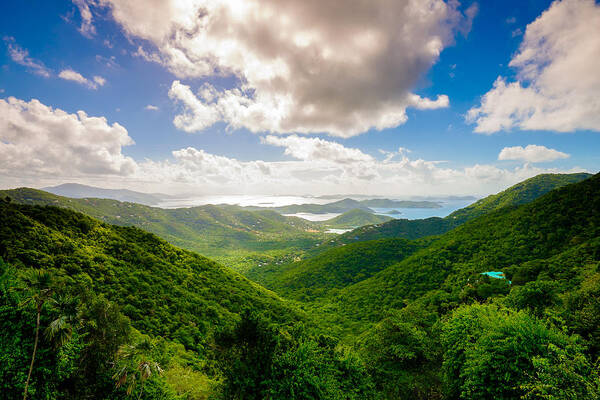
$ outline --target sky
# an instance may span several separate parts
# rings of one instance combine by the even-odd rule
[[[68,182],[173,194],[359,194],[396,196],[488,195],[541,172],[597,172],[600,158],[600,4],[592,0],[533,1],[345,0],[270,0],[84,0],[62,1],[5,0],[0,7],[0,187],[41,187]]]

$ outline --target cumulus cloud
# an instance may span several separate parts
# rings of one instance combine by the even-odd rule
[[[503,148],[499,154],[498,160],[515,160],[529,162],[533,163],[554,161],[560,159],[565,159],[570,157],[570,155],[544,146],[536,145],[529,145],[525,147],[520,146],[508,147]]]
[[[410,152],[404,148],[391,152],[383,152],[382,160],[337,142],[318,138],[267,135],[263,139],[264,145],[281,147],[283,152],[294,159],[286,161],[239,160],[192,147],[174,150],[168,159],[148,159],[137,161],[123,154],[123,147],[134,144],[126,129],[117,123],[109,124],[105,118],[88,116],[85,112],[70,113],[44,105],[37,100],[25,101],[10,97],[0,101],[0,186],[40,186],[70,181],[113,187],[126,187],[144,191],[192,192],[200,187],[203,193],[290,194],[307,194],[362,193],[386,195],[487,194],[501,189],[542,172],[562,172],[556,169],[536,168],[529,163],[510,169],[487,165],[475,165],[464,168],[451,168],[442,163],[409,156]]]
[[[600,103],[597,99],[600,92],[600,35],[598,30],[600,25],[600,5],[593,0],[564,0],[555,2],[533,22],[527,26],[519,51],[508,64],[517,70],[517,80],[511,83],[505,77],[498,77],[491,90],[482,97],[480,105],[469,110],[466,120],[476,124],[475,132],[488,134],[516,127],[523,130],[546,130],[569,132],[580,129],[600,131]]]
[[[78,83],[92,89],[96,90],[99,86],[103,86],[106,82],[104,78],[99,76],[95,76],[90,80],[86,78],[79,73],[71,69],[65,69],[60,72],[58,76],[62,79],[72,81]]]
[[[28,50],[21,47],[15,43],[15,39],[11,37],[4,37],[4,41],[6,42],[9,56],[14,62],[27,68],[32,72],[43,77],[47,78],[51,76],[51,70],[49,69],[40,61],[30,57]]]
[[[145,109],[151,111],[158,111],[159,109],[160,108],[154,105],[149,104],[149,105],[146,106]]]
[[[173,159],[159,161],[147,160],[140,163],[136,178],[148,182],[158,182],[162,185],[177,185],[181,188],[201,187],[204,193],[301,194],[310,193],[321,194],[358,193],[400,196],[455,194],[471,194],[484,195],[498,191],[518,182],[541,173],[554,172],[567,172],[556,169],[538,168],[528,163],[514,168],[501,168],[492,165],[478,164],[462,168],[449,168],[438,162],[409,157],[409,150],[403,149],[393,153],[395,159],[386,156],[382,161],[346,146],[321,139],[315,141],[293,135],[288,137],[268,136],[263,139],[264,144],[285,147],[285,152],[296,159],[291,161],[241,161],[233,158],[211,154],[203,150],[190,147],[172,152]],[[160,191],[161,187],[154,188]]]
[[[428,0],[385,0],[374,2],[347,0],[342,7],[336,0],[194,0],[95,0],[94,4],[105,6],[131,39],[145,39],[136,54],[150,61],[162,63],[180,79],[220,76],[234,77],[238,83],[233,87],[223,88],[208,86],[200,89],[212,93],[209,100],[178,81],[173,82],[172,97],[184,107],[175,123],[179,128],[189,132],[199,131],[218,121],[223,121],[233,128],[246,128],[254,132],[289,133],[327,133],[341,137],[349,137],[369,130],[394,127],[406,122],[406,108],[431,109],[449,106],[448,98],[442,94],[430,100],[413,94],[417,83],[438,59],[441,51],[453,42],[456,31],[467,33],[478,8],[474,5],[461,14],[456,1]]]
[[[116,175],[129,175],[135,172],[136,163],[121,152],[123,146],[132,145],[133,141],[125,128],[117,123],[110,125],[104,117],[92,117],[81,111],[71,114],[59,109],[54,109],[45,105],[34,99],[28,102],[12,97],[0,100],[0,174],[12,176],[76,176],[109,174]]]
[[[279,137],[270,135],[260,139],[263,143],[275,146],[284,147],[285,149],[284,153],[300,160],[309,161],[327,161],[335,163],[347,164],[354,162],[368,162],[373,161],[373,157],[364,153],[360,150],[355,148],[348,148],[338,143],[316,138],[306,138],[295,135],[284,137]]]

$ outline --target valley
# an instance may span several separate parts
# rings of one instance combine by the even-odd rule
[[[283,385],[282,373],[307,388],[319,388],[327,399],[343,393],[345,398],[431,398],[439,390],[476,390],[479,386],[460,375],[476,361],[455,356],[455,346],[514,357],[483,339],[489,333],[503,338],[507,331],[494,329],[536,329],[527,351],[557,367],[555,356],[539,350],[550,341],[562,359],[578,357],[579,366],[560,365],[579,379],[589,379],[585,372],[600,350],[599,338],[595,330],[600,261],[599,175],[539,175],[445,217],[426,220],[382,220],[342,235],[327,235],[320,224],[266,210],[250,210],[235,206],[203,206],[186,209],[162,209],[104,199],[70,199],[31,189],[2,191],[0,245],[3,262],[2,315],[12,321],[2,340],[5,352],[17,345],[13,338],[24,336],[28,326],[27,312],[9,314],[20,295],[11,288],[48,274],[55,287],[51,290],[75,297],[79,309],[93,319],[93,306],[117,307],[111,321],[93,323],[121,326],[114,345],[147,343],[146,357],[154,357],[168,373],[152,381],[147,393],[187,392],[190,399],[203,399],[234,388],[249,395]],[[83,386],[94,393],[111,391],[111,376],[87,372],[71,390],[73,395],[82,395]],[[202,253],[220,248],[223,260],[262,254],[237,271],[188,250],[181,250],[168,242]],[[504,372],[525,385],[545,385],[546,378],[535,374],[535,365],[523,360],[523,370]],[[73,357],[86,357],[84,352],[99,346],[90,327],[75,328],[81,352]],[[366,212],[358,208],[328,224],[352,223]],[[307,357],[303,376],[296,368],[284,367],[287,358]],[[501,365],[479,366],[482,379],[490,379]],[[48,319],[64,311],[58,303],[44,308]],[[257,363],[272,369],[266,377],[250,370]],[[525,338],[513,334],[505,339],[525,347]],[[57,366],[51,358],[39,362],[50,371]],[[483,335],[473,345],[460,335]],[[43,352],[54,354],[50,343],[42,342]],[[467,322],[479,331],[461,332]],[[593,387],[575,389],[587,397]],[[487,271],[501,271],[507,279],[497,277]],[[548,317],[562,321],[559,330]],[[527,393],[517,387],[511,393]],[[252,380],[239,382],[241,375]],[[310,380],[321,375],[319,383]]]

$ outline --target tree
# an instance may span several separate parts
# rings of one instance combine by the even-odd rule
[[[578,337],[571,337],[524,311],[516,311],[491,305],[475,304],[458,308],[442,326],[442,341],[444,348],[444,359],[443,366],[448,398],[469,400],[480,399],[516,399],[524,396],[528,399],[577,399],[581,398],[592,399],[594,394],[586,384],[590,369],[585,357],[584,348],[579,342]],[[554,394],[557,397],[545,397],[541,395]]]
[[[23,279],[30,290],[29,297],[22,303],[22,307],[28,304],[33,304],[36,311],[36,324],[34,345],[29,369],[23,395],[23,399],[26,400],[28,395],[28,389],[35,360],[39,340],[40,320],[42,309],[45,303],[50,300],[55,291],[54,282],[52,275],[46,271],[36,270],[30,270],[25,273]]]
[[[64,294],[57,294],[57,295],[49,299],[49,303],[52,304],[53,308],[58,311],[58,315],[48,326],[45,331],[46,336],[52,341],[53,341],[56,347],[62,347],[65,343],[71,339],[74,330],[79,324],[81,315],[78,309],[79,302],[77,298]]]
[[[436,342],[428,321],[431,313],[420,307],[411,307],[400,311],[390,312],[388,316],[362,335],[358,343],[361,355],[371,376],[378,390],[384,393],[388,398],[403,399],[433,399],[438,397],[440,384],[437,372],[439,365],[439,347]]]
[[[219,363],[225,377],[223,390],[225,398],[234,399],[263,399],[268,388],[267,381],[271,374],[273,359],[277,349],[279,336],[277,330],[258,315],[246,312],[240,321],[234,329],[220,333],[216,339],[220,357]]]
[[[124,386],[128,395],[131,395],[135,390],[138,380],[140,383],[140,390],[137,398],[140,399],[144,390],[144,385],[147,380],[157,375],[161,375],[163,371],[159,364],[150,357],[154,349],[154,344],[149,338],[145,338],[138,342],[132,345],[125,345],[119,350],[118,357],[118,362],[119,366],[117,372],[113,375],[113,379],[115,379],[117,388]]]

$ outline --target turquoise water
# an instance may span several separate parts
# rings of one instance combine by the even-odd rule
[[[489,271],[487,272],[483,272],[480,274],[489,276],[497,279],[506,279],[506,278],[503,272],[497,271]],[[511,283],[511,281],[507,281],[510,283]]]

